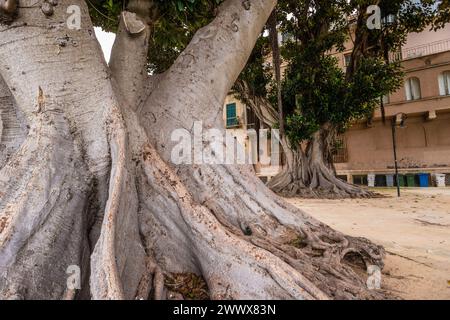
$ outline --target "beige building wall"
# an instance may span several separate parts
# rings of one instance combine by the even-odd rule
[[[405,76],[405,80],[412,77],[416,77],[420,80],[422,99],[418,101],[419,103],[408,104],[404,111],[408,113],[418,113],[429,110],[421,109],[420,107],[428,108],[430,110],[435,111],[445,110],[450,107],[450,103],[447,97],[440,96],[439,87],[439,75],[446,71],[450,71],[450,51],[447,51],[409,60],[404,61],[402,65],[406,74]],[[404,105],[406,101],[406,93],[405,86],[402,86],[399,90],[391,95],[389,100],[391,108],[389,109],[393,112],[399,111]]]
[[[419,78],[421,98],[417,100],[407,101],[406,84],[389,96],[385,109],[386,123],[382,123],[381,109],[375,110],[371,123],[358,123],[345,133],[344,137],[346,144],[347,163],[336,163],[338,174],[347,177],[351,182],[353,176],[372,174],[392,174],[394,170],[393,144],[391,120],[396,114],[403,113],[407,115],[406,128],[397,128],[397,151],[400,169],[400,173],[431,173],[450,174],[450,96],[441,95],[439,87],[439,76],[450,69],[450,28],[435,33],[427,31],[419,34],[411,34],[408,38],[408,42],[402,50],[403,59],[402,64],[405,74],[405,81],[410,78]],[[335,55],[344,67],[345,53]]]
[[[450,41],[450,26],[446,25],[444,28],[434,31],[429,28],[424,31],[420,33],[410,33],[405,44],[402,49],[402,55],[404,59],[414,58],[421,54],[426,56],[427,52],[423,50],[430,46],[435,47],[434,50],[438,49],[440,47],[444,49],[443,47],[449,44],[446,42],[442,43],[443,40],[447,40]]]
[[[406,122],[406,128],[397,128],[397,155],[401,171],[412,172],[450,173],[450,113],[446,113],[431,121],[427,121],[422,117],[409,117]],[[345,137],[347,144],[348,163],[336,164],[339,174],[344,175],[348,174],[387,173],[392,173],[394,169],[393,142],[390,121],[385,125],[380,121],[376,121],[370,129],[364,124],[357,125],[346,132]]]

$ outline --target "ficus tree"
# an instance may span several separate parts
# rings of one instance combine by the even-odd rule
[[[278,3],[274,0],[227,0],[220,4],[207,1],[164,1],[130,0],[125,2],[70,0],[47,1],[25,0],[3,0],[0,7],[0,152],[0,298],[5,299],[157,299],[185,298],[171,279],[199,279],[211,299],[330,299],[383,298],[383,292],[367,288],[363,270],[368,266],[383,268],[384,249],[365,239],[349,237],[326,226],[271,192],[256,176],[250,166],[215,164],[175,165],[171,160],[171,152],[176,143],[171,138],[172,132],[180,127],[193,132],[195,121],[202,121],[205,127],[225,131],[222,119],[223,102],[248,60],[269,17]],[[105,62],[93,28],[95,24],[117,33],[109,64]],[[77,6],[81,15],[79,28],[68,28],[68,6]],[[163,66],[153,55],[162,51],[171,51],[175,57],[170,66]],[[184,37],[192,37],[185,46]]]
[[[288,35],[281,51],[285,68],[284,76],[279,85],[270,74],[277,66],[267,69],[267,62],[271,47],[267,43],[265,48],[257,47],[234,88],[237,96],[253,109],[266,126],[281,127],[282,144],[286,160],[281,172],[269,182],[268,186],[274,191],[286,196],[302,195],[308,197],[364,197],[372,195],[366,190],[337,179],[332,156],[335,149],[336,136],[344,132],[351,124],[370,118],[384,96],[398,89],[402,84],[403,74],[399,61],[391,58],[405,42],[409,33],[422,31],[426,28],[441,27],[445,24],[444,3],[437,7],[433,1],[412,1],[408,0],[390,1],[319,1],[283,0],[278,3],[278,32]],[[333,53],[338,53],[348,49],[348,42],[352,43],[352,52],[345,70],[341,69]],[[280,86],[282,94],[281,102],[276,96]]]

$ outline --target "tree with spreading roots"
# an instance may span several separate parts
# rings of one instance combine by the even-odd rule
[[[244,67],[267,20],[277,4],[276,0],[225,0],[213,13],[212,20],[197,31],[190,42],[166,72],[149,76],[147,55],[162,17],[171,17],[164,10],[165,1],[130,0],[119,6],[120,20],[109,66],[105,61],[93,28],[92,17],[105,14],[97,6],[95,10],[82,0],[37,1],[20,0],[17,7],[1,6],[0,43],[0,299],[159,299],[190,298],[181,282],[200,283],[191,291],[212,299],[376,299],[385,297],[384,291],[367,289],[365,271],[368,266],[383,267],[384,249],[365,239],[346,236],[321,223],[274,194],[256,177],[250,165],[175,165],[171,160],[171,152],[176,143],[170,139],[173,131],[182,127],[192,133],[194,121],[202,121],[205,128],[218,128],[224,133],[222,117],[223,102]],[[81,18],[79,28],[69,28],[77,19],[77,7]],[[72,281],[80,270],[80,285]],[[205,145],[206,153],[212,146]]]
[[[332,155],[338,146],[336,137],[357,121],[366,121],[380,104],[380,98],[398,90],[404,78],[398,60],[388,59],[405,43],[408,33],[421,31],[428,27],[442,27],[445,23],[445,6],[436,7],[431,1],[400,0],[396,1],[356,1],[336,0],[330,1],[280,0],[274,20],[269,20],[267,28],[271,36],[265,39],[263,35],[234,88],[237,97],[252,109],[266,127],[280,127],[281,143],[285,156],[285,162],[281,172],[268,182],[268,186],[275,192],[285,196],[319,197],[332,198],[367,197],[374,195],[366,189],[345,182],[337,177]],[[353,48],[344,72],[338,65],[338,60],[330,54],[349,50],[347,42],[352,43]],[[285,35],[283,47],[278,49],[277,30]],[[283,79],[280,79],[280,54],[286,67]],[[266,66],[269,55],[274,56],[272,69]],[[378,5],[379,12],[373,8],[374,3]]]

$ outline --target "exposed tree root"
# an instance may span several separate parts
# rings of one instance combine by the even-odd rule
[[[369,198],[379,196],[365,188],[348,183],[340,179],[336,175],[336,171],[330,153],[330,146],[335,135],[332,133],[334,129],[331,125],[327,125],[313,135],[312,139],[304,146],[300,146],[296,149],[289,148],[289,142],[284,139],[282,141],[283,148],[286,153],[286,164],[281,172],[268,182],[267,186],[276,193],[285,197],[291,197],[300,196],[306,198],[323,198],[334,199],[357,198]]]
[[[328,199],[366,198],[370,198],[379,197],[379,195],[362,187],[353,185],[341,180],[329,172],[329,169],[317,168],[308,168],[309,175],[307,173],[308,180],[306,181],[291,173],[289,168],[285,168],[281,173],[271,179],[267,185],[270,189],[281,196],[290,198],[294,197]]]
[[[307,278],[317,285],[329,297],[340,299],[380,297],[378,293],[368,291],[363,279],[347,266],[345,257],[352,253],[359,255],[366,265],[376,265],[382,268],[383,264],[384,250],[365,239],[347,237],[310,217],[300,210],[289,205],[266,189],[262,185],[247,168],[243,167],[239,170],[231,166],[216,166],[212,167],[202,166],[192,176],[197,180],[194,186],[191,181],[190,188],[202,189],[203,183],[207,182],[213,193],[207,194],[199,193],[195,197],[213,212],[217,219],[233,233],[274,254],[301,272]],[[182,173],[182,177],[188,177]],[[322,274],[317,270],[322,270]]]
[[[144,170],[147,178],[141,181],[139,188],[143,203],[140,213],[141,232],[146,241],[146,246],[154,252],[155,258],[165,271],[171,273],[193,273],[205,277],[212,299],[245,299],[291,298],[303,299],[323,298],[327,297],[300,273],[271,253],[252,244],[241,235],[236,235],[216,220],[209,210],[195,203],[175,173],[161,161],[149,146],[144,154],[145,160]]]
[[[109,195],[101,234],[91,258],[91,276],[90,281],[92,298],[97,299],[132,299],[136,297],[136,291],[146,273],[146,256],[139,236],[137,215],[138,203],[133,167],[130,168],[131,160],[129,156],[128,142],[123,120],[118,109],[113,109],[110,122],[108,126],[112,157],[112,166]]]

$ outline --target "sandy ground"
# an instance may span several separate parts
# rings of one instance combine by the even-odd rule
[[[404,299],[441,299],[450,300],[450,188],[442,189],[431,188],[427,189],[405,189],[400,200],[396,196],[396,191],[388,189],[376,189],[387,198],[362,200],[319,200],[289,199],[290,202],[303,209],[321,221],[344,233],[354,236],[362,236],[384,246],[388,253],[385,261],[386,266],[383,272],[383,288]]]

